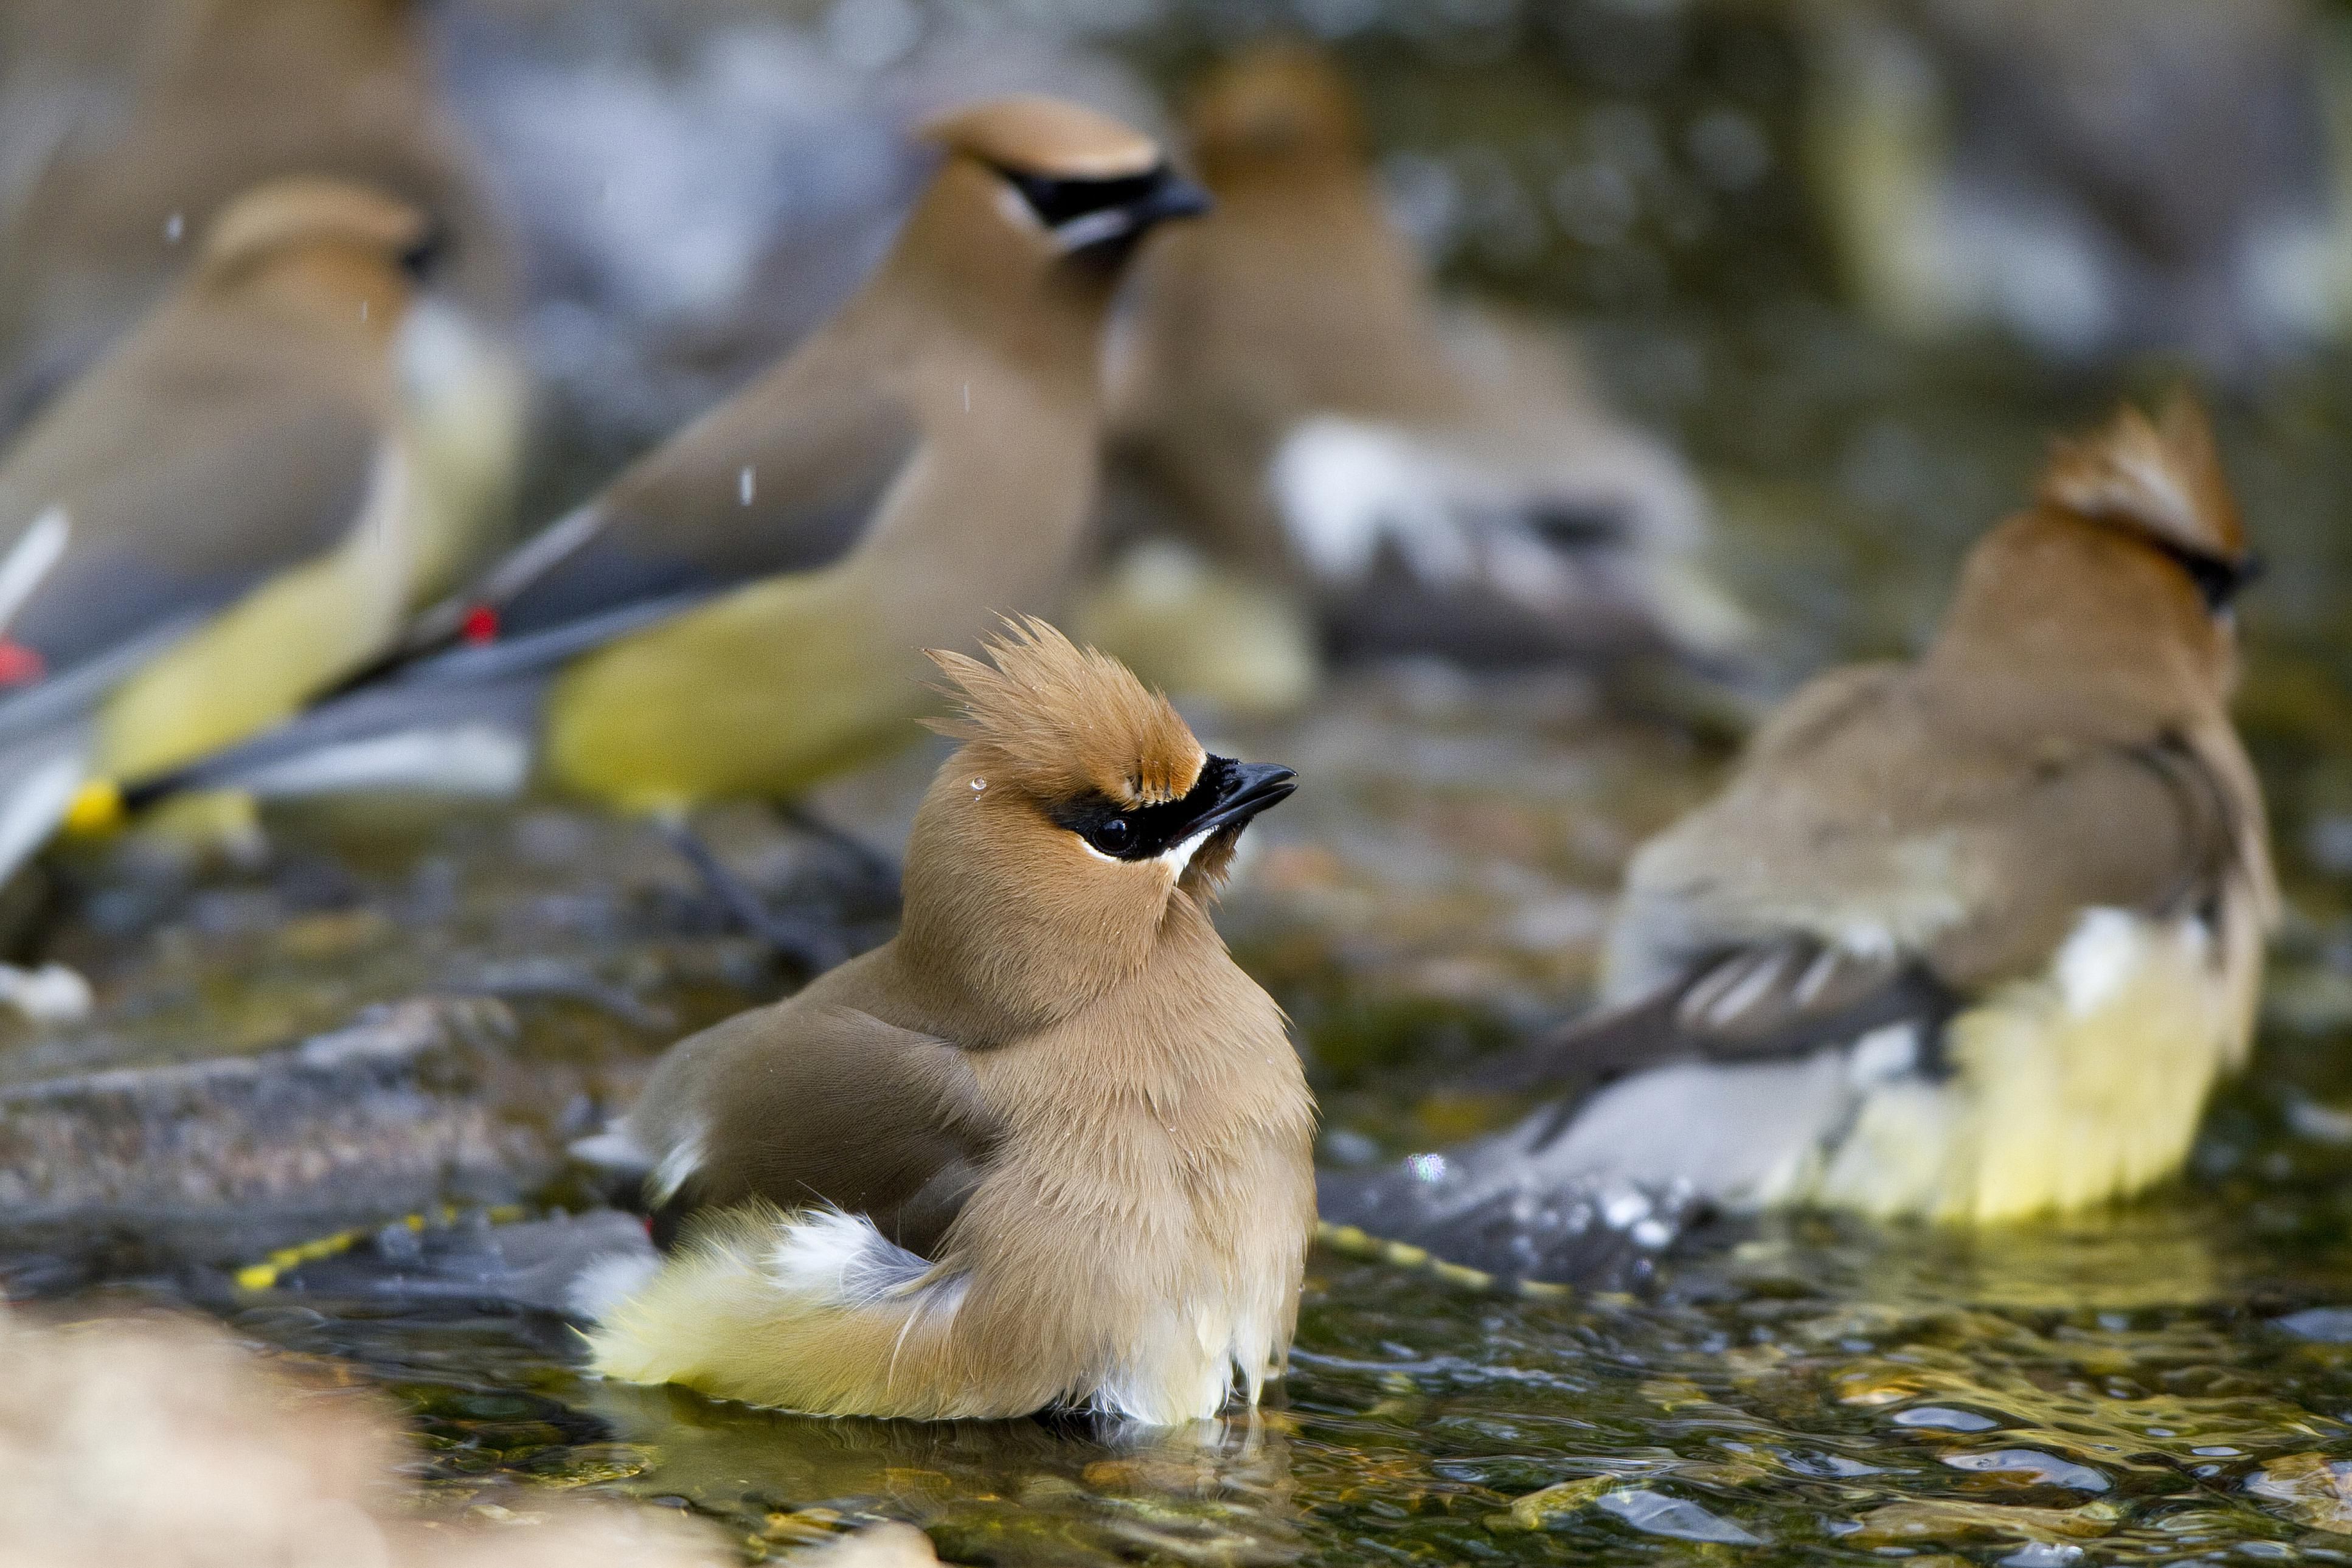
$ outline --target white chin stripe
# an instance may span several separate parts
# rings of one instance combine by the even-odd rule
[[[1107,864],[1166,866],[1171,868],[1178,878],[1181,877],[1198,849],[1215,830],[1212,828],[1191,836],[1147,860],[1128,860],[1104,853],[1096,847],[1082,836],[1078,836],[1078,842],[1089,856]]]
[[[1211,829],[1190,836],[1163,852],[1157,859],[1172,867],[1175,875],[1180,879],[1188,868],[1192,858],[1203,843],[1216,830]]]

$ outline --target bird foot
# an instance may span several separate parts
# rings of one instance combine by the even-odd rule
[[[769,908],[760,893],[720,862],[709,847],[682,823],[666,823],[662,829],[673,847],[688,864],[730,918],[763,942],[778,955],[810,974],[822,973],[852,956],[843,934],[824,922],[780,913]]]
[[[848,831],[833,825],[795,803],[778,803],[772,807],[780,822],[832,850],[850,875],[866,886],[847,890],[871,894],[879,902],[895,905],[901,886],[902,869],[897,859]]]

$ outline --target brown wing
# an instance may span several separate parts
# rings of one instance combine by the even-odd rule
[[[1891,1025],[1916,1023],[1930,1047],[1951,1013],[1992,984],[2041,973],[2085,909],[2108,906],[2162,915],[2210,912],[2231,877],[2263,875],[2242,862],[2260,830],[2227,763],[2182,733],[2158,732],[2140,741],[1943,747],[1935,776],[1903,781],[1884,772],[1865,813],[1840,817],[1811,803],[1775,802],[1769,789],[1738,788],[1637,868],[1620,938],[1623,965],[1647,978],[1627,1003],[1579,1021],[1484,1069],[1481,1080],[1496,1087],[1608,1077],[1675,1059],[1755,1060],[1806,1053]],[[1847,693],[1808,725],[1815,761],[1865,767],[1870,747],[1840,748],[1834,730],[1848,722],[1901,723],[1879,703]]]
[[[962,1051],[936,1038],[896,1027],[855,1008],[787,1002],[735,1016],[680,1044],[664,1058],[628,1123],[630,1137],[655,1163],[655,1235],[665,1247],[694,1213],[759,1198],[788,1209],[826,1205],[869,1216],[884,1236],[919,1254],[934,1247],[980,1179],[994,1140],[993,1120],[982,1108]],[[666,1160],[687,1169],[668,1192],[660,1191]]]
[[[339,544],[358,519],[384,443],[375,416],[290,353],[275,363],[263,348],[194,332],[136,344],[95,372],[11,449],[0,472],[0,552],[16,545],[37,519],[57,507],[70,521],[67,550],[11,621],[7,631],[59,673],[184,616],[216,611],[264,580]]]
[[[848,552],[918,445],[919,433],[907,402],[860,361],[856,336],[836,325],[629,467],[601,493],[533,535],[458,592],[415,616],[394,652],[341,688],[372,685],[450,647],[482,612],[489,613],[500,639],[561,631],[683,600],[773,574],[817,569]]]
[[[829,333],[715,408],[625,470],[593,501],[553,530],[578,530],[577,542],[493,595],[503,626],[517,633],[540,630],[635,601],[698,589],[719,589],[777,573],[814,569],[846,552],[862,531],[881,495],[915,449],[918,435],[912,413],[868,368],[856,363],[854,336]],[[515,558],[531,557],[536,547],[526,543]]]

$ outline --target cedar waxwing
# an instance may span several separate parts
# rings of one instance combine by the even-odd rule
[[[1916,663],[1854,666],[1817,678],[1774,716],[1722,795],[1637,853],[1609,945],[1601,1013],[1519,1058],[1496,1079],[1586,1080],[1586,1089],[1506,1132],[1372,1176],[1332,1178],[1324,1203],[1331,1218],[1509,1276],[1571,1270],[1637,1226],[1662,1246],[1652,1205],[1697,1200],[1733,1209],[1811,1204],[1953,1222],[1991,1222],[2080,1208],[2137,1192],[2179,1168],[2212,1086],[2250,1050],[2264,937],[2278,909],[2258,784],[2226,710],[2236,671],[2231,597],[2254,566],[2203,416],[2184,395],[2156,424],[2128,407],[2095,437],[2058,447],[2027,510],[1998,526],[1972,552],[1940,635]]]
[[[278,721],[388,646],[419,605],[447,590],[477,553],[465,512],[451,512],[396,362],[415,279],[432,236],[426,216],[402,201],[343,182],[293,177],[263,185],[224,208],[203,237],[189,278],[0,456],[0,877],[16,869],[76,807],[102,818],[112,780],[173,767]]]
[[[426,356],[463,363],[429,372],[481,377],[483,407],[468,415],[478,436],[485,417],[503,418],[509,445],[520,430],[516,390],[512,373],[479,333],[512,310],[516,289],[514,249],[462,135],[442,105],[413,0],[115,0],[112,29],[117,57],[137,45],[119,105],[92,91],[75,113],[60,115],[55,142],[21,200],[0,217],[0,345],[9,385],[6,416],[14,421],[75,377],[174,284],[217,211],[241,193],[273,178],[301,174],[345,179],[383,191],[423,210],[435,224],[437,289],[465,307],[449,312]]]
[[[1328,628],[1343,649],[1434,648],[1483,658],[1603,653],[1661,644],[1697,654],[1725,655],[1743,638],[1745,620],[1695,569],[1706,509],[1696,486],[1669,450],[1616,419],[1582,382],[1570,344],[1493,313],[1440,308],[1408,243],[1389,220],[1366,159],[1355,105],[1343,81],[1323,58],[1292,46],[1247,52],[1207,83],[1191,114],[1195,155],[1217,208],[1203,223],[1169,237],[1139,269],[1133,321],[1121,322],[1112,378],[1117,441],[1159,486],[1171,492],[1213,553],[1282,572],[1320,600]]]
[[[671,1247],[655,1273],[632,1254],[589,1288],[608,1292],[592,1351],[606,1374],[816,1413],[941,1418],[1015,1416],[1059,1405],[1160,1425],[1216,1415],[1238,1379],[1251,1402],[1286,1363],[1313,1224],[1312,1102],[1278,1007],[1230,958],[1207,913],[1244,825],[1293,791],[1291,771],[1208,755],[1171,708],[1119,665],[1033,619],[992,644],[992,667],[954,653],[934,656],[961,693],[961,715],[937,726],[962,742],[923,797],[908,849],[901,932],[781,1003],[738,1016],[673,1047],[622,1126],[607,1135],[646,1170],[655,1237]]]
[[[1881,325],[1928,339],[1995,323],[2046,354],[2071,362],[2169,348],[2193,354],[2220,374],[2248,376],[2266,363],[2342,333],[2352,318],[2352,171],[2339,129],[2352,83],[2330,20],[2304,0],[1906,0],[1892,5],[1871,1],[1811,12],[1814,84],[1806,120],[1812,174],[1849,285]]]
[[[974,645],[998,611],[1035,605],[1055,592],[1074,553],[1095,489],[1100,334],[1108,299],[1136,240],[1160,219],[1200,210],[1199,193],[1169,171],[1156,144],[1117,121],[1050,99],[1014,97],[958,111],[930,130],[947,157],[878,272],[829,324],[769,374],[682,433],[414,628],[411,651],[483,638],[320,709],[280,734],[164,784],[229,782],[270,796],[370,786],[512,791],[530,776],[628,808],[672,816],[715,796],[784,797],[898,741],[921,706],[922,647]]]

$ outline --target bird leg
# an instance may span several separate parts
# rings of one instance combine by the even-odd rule
[[[684,819],[663,819],[659,825],[664,837],[695,872],[726,914],[780,955],[813,976],[851,957],[850,950],[838,931],[821,922],[782,914],[770,909],[759,892],[724,865]]]
[[[878,902],[894,906],[898,897],[902,869],[895,858],[850,832],[824,820],[798,802],[772,802],[770,807],[780,822],[833,849],[864,885],[856,891],[871,891]]]

